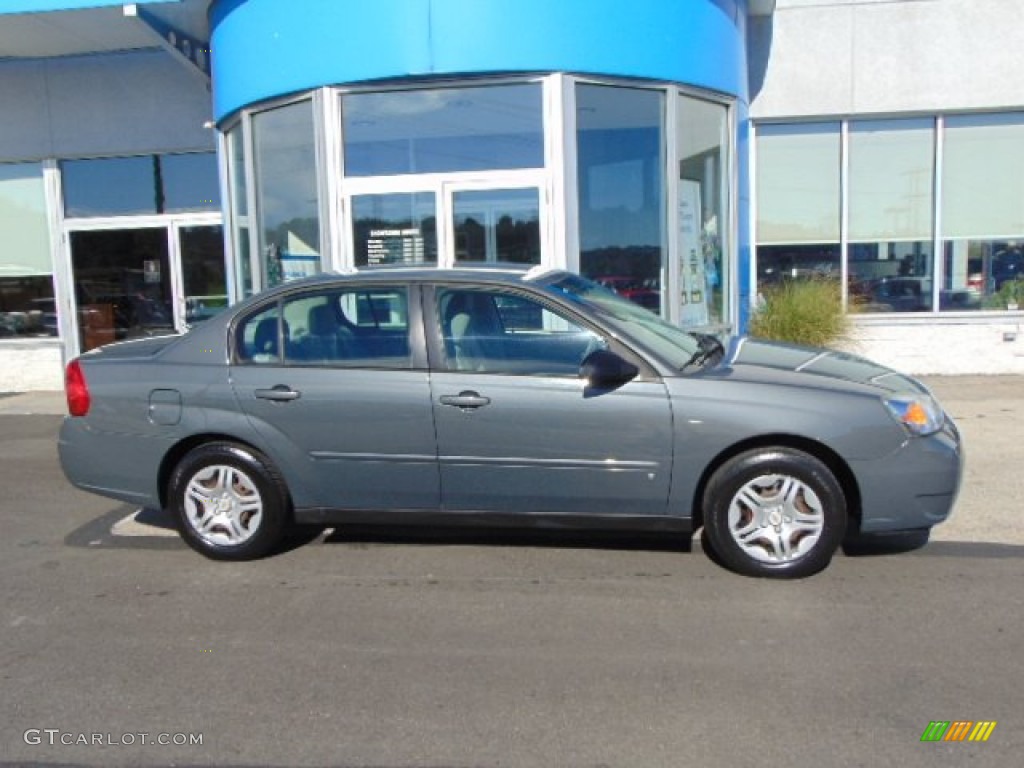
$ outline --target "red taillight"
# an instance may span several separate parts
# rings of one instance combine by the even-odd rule
[[[90,408],[91,399],[85,377],[77,358],[67,366],[65,380],[68,409],[71,416],[76,417],[86,416]]]

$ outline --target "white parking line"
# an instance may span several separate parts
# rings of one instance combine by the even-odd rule
[[[118,521],[111,528],[110,533],[115,536],[132,537],[177,537],[178,533],[170,516],[165,512],[147,509],[140,509]]]

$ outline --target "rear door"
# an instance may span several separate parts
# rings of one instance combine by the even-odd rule
[[[401,284],[345,283],[290,295],[243,318],[235,330],[236,353],[231,375],[239,403],[274,454],[298,475],[290,483],[296,506],[353,509],[437,509],[440,499],[439,480],[431,403],[417,287]]]
[[[533,294],[481,286],[440,286],[424,293],[431,338],[431,392],[436,426],[443,507],[450,511],[595,515],[665,515],[672,463],[672,413],[663,381],[638,378],[614,389],[594,391],[578,376],[580,362],[588,352],[609,342],[570,314]]]

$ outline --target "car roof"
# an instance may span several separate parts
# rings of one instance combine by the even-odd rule
[[[564,270],[540,266],[524,265],[518,268],[507,266],[487,266],[451,269],[432,267],[399,266],[393,267],[373,267],[350,272],[324,272],[314,276],[291,281],[276,286],[265,293],[276,293],[325,284],[356,282],[391,282],[397,280],[409,282],[457,282],[506,283],[512,282],[533,283],[543,278],[564,273]]]

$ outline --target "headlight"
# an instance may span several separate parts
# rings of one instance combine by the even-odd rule
[[[886,406],[894,418],[908,429],[913,434],[922,436],[931,434],[938,431],[943,427],[945,420],[944,412],[935,400],[927,394],[914,394],[898,395],[884,400]]]

